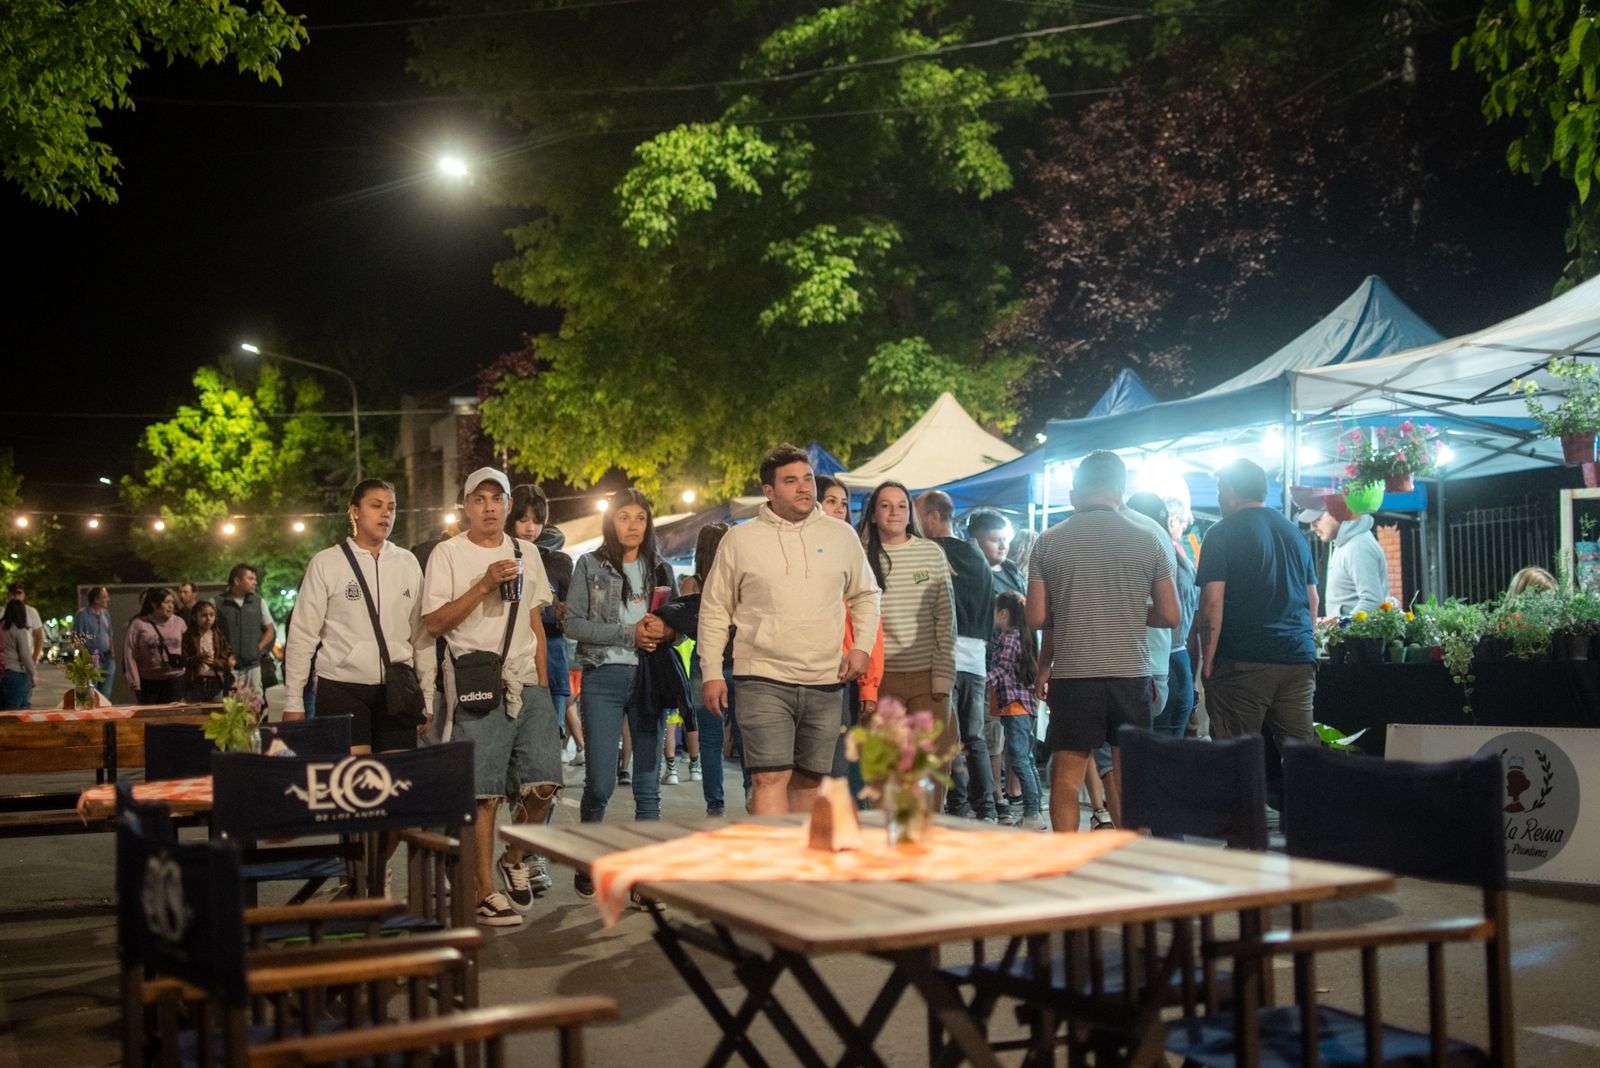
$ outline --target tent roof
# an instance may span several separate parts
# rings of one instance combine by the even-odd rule
[[[1193,397],[1108,416],[1071,420],[1052,420],[1046,429],[1049,459],[1075,459],[1097,448],[1128,448],[1178,440],[1188,436],[1283,421],[1289,411],[1289,385],[1293,374],[1312,368],[1369,361],[1404,349],[1438,341],[1441,335],[1417,315],[1377,276],[1368,276],[1349,297],[1310,328],[1255,366]]]
[[[1336,366],[1307,371],[1294,380],[1294,408],[1317,419],[1337,412],[1348,418],[1403,414],[1419,416],[1450,429],[1447,439],[1458,458],[1450,467],[1450,476],[1498,474],[1559,462],[1559,445],[1541,436],[1521,400],[1508,394],[1512,378],[1530,379],[1546,389],[1560,389],[1543,367],[1552,357],[1568,355],[1600,356],[1600,279],[1591,279],[1553,300],[1487,328],[1354,366]]]
[[[940,486],[1017,458],[1021,451],[984,430],[949,393],[945,391],[911,428],[879,454],[852,470],[838,472],[836,476],[852,492],[865,492],[888,480],[897,480],[913,490]]]
[[[845,469],[845,464],[818,442],[813,441],[806,447],[806,451],[810,457],[814,475],[833,475]]]
[[[1091,418],[1147,407],[1157,403],[1157,399],[1146,386],[1136,371],[1124,367],[1117,375],[1112,383],[1088,413]]]

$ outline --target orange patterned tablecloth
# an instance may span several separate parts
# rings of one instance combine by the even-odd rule
[[[152,706],[108,706],[89,709],[59,709],[12,711],[0,712],[0,717],[17,719],[23,722],[55,722],[108,720],[129,718],[137,714],[140,710]]]
[[[213,785],[211,776],[198,777],[134,784],[133,793],[136,800],[165,802],[179,811],[205,811],[210,809],[213,799]],[[114,812],[116,784],[92,787],[81,794],[76,806],[79,814],[86,822],[91,817],[104,817]]]
[[[864,827],[865,848],[837,853],[808,849],[806,828],[739,824],[601,857],[592,866],[597,906],[607,927],[617,922],[634,885],[643,882],[696,881],[903,881],[1002,882],[1065,874],[1135,839],[1133,832],[1106,831],[1089,834],[1046,834],[1006,831],[958,831],[936,826],[922,845],[889,850],[882,831]]]

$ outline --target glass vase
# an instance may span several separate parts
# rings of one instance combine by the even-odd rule
[[[883,806],[885,814],[888,844],[890,848],[918,844],[926,840],[931,830],[935,795],[934,783],[927,777],[902,782],[891,777],[885,781],[883,789]]]

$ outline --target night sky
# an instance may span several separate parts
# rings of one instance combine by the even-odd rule
[[[409,45],[404,24],[331,30],[329,23],[391,21],[413,10],[396,2],[308,3],[311,42],[282,61],[283,87],[263,86],[226,68],[156,67],[135,77],[136,111],[110,115],[102,134],[124,162],[119,204],[83,203],[75,214],[39,207],[8,184],[0,194],[0,227],[13,254],[4,339],[8,370],[0,443],[15,449],[27,509],[113,512],[116,491],[97,482],[137,470],[139,430],[192,396],[192,371],[252,340],[313,361],[334,363],[351,346],[379,356],[386,373],[361,382],[363,408],[392,406],[402,391],[442,397],[472,392],[475,370],[558,320],[492,284],[491,268],[513,250],[504,232],[527,212],[485,207],[470,188],[450,185],[435,169],[439,153],[485,154],[520,135],[478,117],[470,104],[419,100],[440,95],[404,72]],[[1546,299],[1564,258],[1560,240],[1568,191],[1553,177],[1535,191],[1524,178],[1490,167],[1477,188],[1448,190],[1433,206],[1483,229],[1469,285],[1454,281],[1443,263],[1438,276],[1409,287],[1376,262],[1346,262],[1332,249],[1318,259],[1318,279],[1262,315],[1276,318],[1257,351],[1235,354],[1250,363],[1284,343],[1354,289],[1366,273],[1384,273],[1413,307],[1447,335],[1486,325]],[[1202,389],[1239,367],[1196,367]],[[342,384],[328,380],[328,408],[346,407]],[[397,101],[403,106],[307,106]],[[1510,130],[1488,131],[1498,146]]]
[[[2,439],[16,451],[27,507],[71,509],[111,505],[115,492],[95,481],[136,470],[138,433],[156,415],[193,396],[192,371],[250,340],[317,362],[338,363],[336,348],[359,345],[383,356],[384,381],[361,382],[363,407],[392,406],[400,391],[471,394],[474,371],[552,320],[492,283],[492,266],[512,251],[504,232],[519,214],[483,206],[471,189],[450,185],[434,169],[439,152],[482,153],[512,134],[479,119],[469,104],[420,103],[380,108],[248,108],[215,105],[219,100],[282,104],[331,101],[389,101],[436,95],[405,72],[406,32],[404,25],[321,32],[281,64],[284,86],[264,86],[230,69],[154,66],[133,81],[138,110],[110,115],[101,134],[124,162],[119,204],[82,203],[75,214],[37,206],[8,184],[0,195],[0,225],[13,252],[5,344],[8,377]],[[404,4],[344,2],[314,7],[307,24],[383,20],[406,14]],[[329,378],[329,408],[348,408],[342,383]]]

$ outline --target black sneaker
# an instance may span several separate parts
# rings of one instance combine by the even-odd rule
[[[725,814],[725,810],[723,806],[708,806],[706,812],[706,818],[711,819],[717,819],[724,818]]]
[[[631,774],[629,770],[619,766],[617,777],[617,784],[620,786],[631,786]]]
[[[583,873],[574,873],[574,887],[578,896],[582,898],[593,898],[596,892],[592,879]]]
[[[476,911],[477,924],[498,927],[519,925],[524,921],[512,907],[506,896],[497,892],[489,895],[478,903]]]
[[[496,863],[505,889],[504,896],[516,912],[525,914],[531,911],[534,901],[534,892],[532,886],[532,874],[528,865],[524,862],[511,864],[503,853]]]

